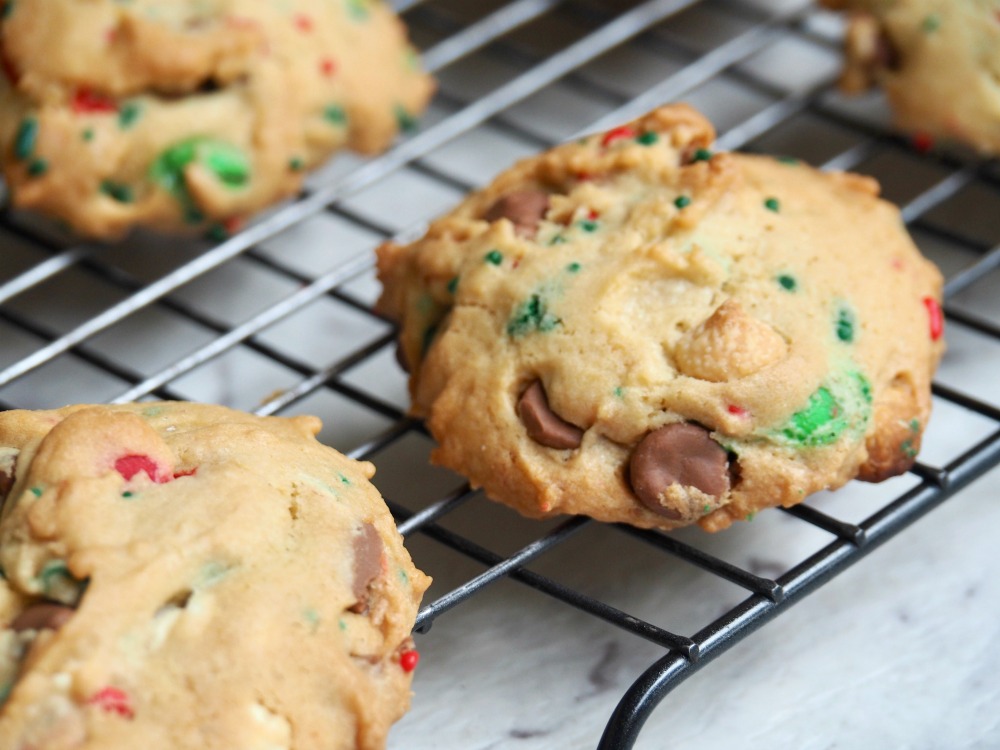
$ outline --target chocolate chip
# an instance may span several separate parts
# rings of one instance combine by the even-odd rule
[[[543,446],[559,449],[574,449],[580,447],[584,430],[564,420],[552,411],[549,406],[544,388],[540,380],[535,380],[526,389],[518,401],[517,410],[520,420],[524,425],[530,438]]]
[[[872,61],[876,66],[890,71],[897,72],[901,67],[901,57],[897,47],[884,28],[879,31],[875,41]]]
[[[547,212],[549,207],[549,195],[542,190],[521,190],[504,196],[494,203],[486,212],[483,218],[487,221],[493,222],[505,218],[513,223],[516,234],[523,237],[528,237],[534,235],[540,222]]]
[[[0,470],[0,504],[4,500],[9,493],[15,481],[15,478],[12,471],[10,474]]]
[[[381,571],[382,561],[383,543],[374,525],[370,523],[364,523],[353,539],[353,547],[354,557],[352,590],[357,600],[356,604],[350,608],[352,612],[361,613],[367,608],[369,596],[369,586]]]
[[[41,630],[45,629],[58,630],[73,616],[74,610],[67,606],[51,603],[38,603],[30,606],[19,614],[13,621],[10,626],[14,631],[19,632],[27,630]]]
[[[696,488],[708,495],[720,497],[730,489],[727,452],[710,438],[708,430],[692,423],[673,423],[648,433],[635,448],[630,459],[630,481],[633,490],[643,505],[655,512],[677,521],[689,514],[688,509],[664,506],[663,492],[674,484]]]

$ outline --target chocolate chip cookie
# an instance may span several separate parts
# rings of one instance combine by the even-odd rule
[[[131,0],[5,0],[0,17],[0,159],[15,205],[51,214],[87,236],[113,237],[138,224],[169,230],[210,229],[214,237],[237,226],[244,217],[299,190],[305,174],[342,146],[370,154],[385,148],[400,129],[411,128],[434,88],[405,37],[405,29],[386,3],[376,0]]]
[[[941,275],[914,247],[895,208],[878,198],[878,183],[860,175],[820,172],[794,160],[712,151],[714,132],[703,116],[680,104],[662,108],[628,125],[568,143],[517,165],[432,225],[424,238],[409,245],[387,244],[379,249],[380,309],[400,322],[400,357],[411,372],[412,411],[423,417],[438,442],[433,460],[464,474],[491,497],[536,518],[567,512],[665,530],[692,523],[717,531],[768,506],[791,506],[817,490],[838,487],[854,477],[876,482],[911,467],[930,412],[930,377],[942,352]]]
[[[1000,154],[1000,98],[996,85],[1000,72],[1000,23],[997,4],[989,2],[922,0],[900,0],[890,3],[879,0],[822,0],[827,7],[851,11],[845,41],[846,62],[841,84],[844,90],[853,94],[877,85],[885,91],[899,125],[929,144],[929,138],[940,137],[966,142],[983,153]]]
[[[384,747],[387,731],[408,707],[410,680],[418,658],[409,635],[420,598],[430,581],[413,565],[382,499],[370,483],[372,465],[350,460],[313,439],[321,424],[315,417],[261,418],[215,406],[175,403],[147,403],[117,406],[74,406],[52,411],[0,413],[0,496],[4,501],[0,532],[0,747],[11,750],[231,748],[343,749]]]

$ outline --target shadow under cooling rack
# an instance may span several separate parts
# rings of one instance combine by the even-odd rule
[[[441,725],[456,729],[443,746],[632,747],[649,715],[673,687],[1000,462],[1000,419],[993,374],[1000,359],[996,270],[1000,260],[1000,178],[994,165],[959,150],[919,151],[888,128],[884,106],[877,96],[851,101],[836,94],[838,20],[805,2],[525,0],[483,2],[396,0],[441,88],[422,126],[384,155],[365,161],[345,155],[311,178],[303,194],[219,244],[137,235],[116,246],[78,245],[30,217],[4,214],[0,228],[0,407],[40,408],[69,403],[165,398],[221,402],[263,414],[315,412],[325,419],[323,440],[355,457],[376,460],[380,486],[418,563],[436,579],[415,628],[437,691],[455,681],[464,706],[424,703],[418,676],[414,709],[401,724],[405,746],[438,746]],[[428,466],[429,440],[421,424],[407,417],[405,379],[392,360],[394,329],[371,310],[376,294],[372,248],[384,239],[413,237],[432,218],[515,160],[585,131],[607,127],[672,99],[689,101],[705,111],[719,127],[718,147],[790,154],[831,169],[853,169],[878,176],[922,248],[948,275],[945,310],[952,349],[934,386],[936,413],[920,463],[855,511],[850,500],[868,491],[847,487],[835,502],[818,499],[711,538],[690,529],[669,535],[575,519],[531,523],[483,499],[455,476]],[[603,711],[587,741],[537,728],[521,670],[494,669],[470,686],[469,662],[487,654],[490,664],[538,662],[549,679],[545,708],[571,717]],[[519,720],[497,719],[497,733],[466,726],[455,714],[498,715],[509,709]],[[602,644],[595,664],[585,668],[568,657],[585,641]],[[612,664],[635,667],[624,695],[608,672]],[[504,657],[494,647],[503,638],[520,652]]]

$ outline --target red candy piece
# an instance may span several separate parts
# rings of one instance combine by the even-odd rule
[[[748,410],[733,404],[729,404],[727,408],[728,412],[733,415],[741,417],[745,417],[749,414]]]
[[[332,58],[326,57],[321,59],[320,64],[320,70],[323,75],[329,77],[333,75],[336,71],[336,64]]]
[[[934,140],[932,136],[926,133],[918,132],[913,135],[911,139],[911,143],[915,150],[921,153],[928,153],[934,146]]]
[[[400,667],[406,672],[412,672],[416,667],[420,658],[419,653],[415,650],[409,650],[400,654]]]
[[[71,105],[74,112],[81,113],[112,113],[118,110],[116,102],[112,99],[103,95],[94,92],[86,88],[80,88],[75,93]]]
[[[159,477],[159,467],[151,458],[145,455],[131,454],[122,457],[116,460],[114,466],[115,470],[127,481],[131,480],[134,476],[140,472],[145,472],[152,481],[160,483],[170,481],[169,477]]]
[[[623,126],[610,130],[605,134],[601,142],[603,146],[608,146],[617,140],[624,139],[633,138],[636,136],[636,132],[631,128],[627,126]]]
[[[928,313],[929,319],[929,330],[932,341],[936,341],[940,339],[943,333],[944,322],[942,310],[937,300],[931,297],[926,297],[922,299]]]
[[[134,716],[134,711],[131,706],[131,702],[128,695],[120,689],[112,686],[107,686],[98,691],[87,700],[87,704],[93,704],[98,706],[107,713],[114,713],[131,720]]]

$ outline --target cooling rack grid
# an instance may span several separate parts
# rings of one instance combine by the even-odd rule
[[[325,420],[324,442],[379,466],[376,482],[389,502],[418,565],[436,578],[418,620],[418,647],[424,652],[412,711],[392,733],[392,747],[632,747],[666,747],[681,724],[660,701],[675,686],[1000,462],[1000,408],[995,373],[1000,362],[997,268],[1000,258],[1000,171],[959,148],[918,149],[888,128],[885,104],[876,94],[848,101],[835,92],[840,21],[800,0],[488,0],[396,0],[441,86],[429,115],[388,154],[366,161],[343,155],[311,178],[304,193],[220,244],[138,235],[112,247],[80,244],[32,218],[4,212],[0,227],[0,408],[43,408],[69,403],[165,398],[211,401],[268,414],[317,413]],[[852,169],[877,176],[920,245],[945,270],[949,352],[934,386],[935,412],[920,461],[909,474],[878,486],[853,485],[788,511],[772,511],[714,538],[693,529],[667,535],[573,519],[533,523],[485,500],[452,474],[428,467],[429,440],[420,424],[406,417],[405,379],[393,360],[393,328],[371,311],[376,295],[372,249],[387,237],[413,238],[430,219],[515,160],[587,130],[607,127],[671,99],[693,102],[717,123],[720,147],[789,154],[832,169]],[[855,577],[843,600],[877,598],[885,593]],[[819,621],[810,626],[817,644],[829,643],[830,631]],[[774,656],[777,669],[790,669],[792,651]],[[877,623],[867,624],[866,642],[875,642]]]

